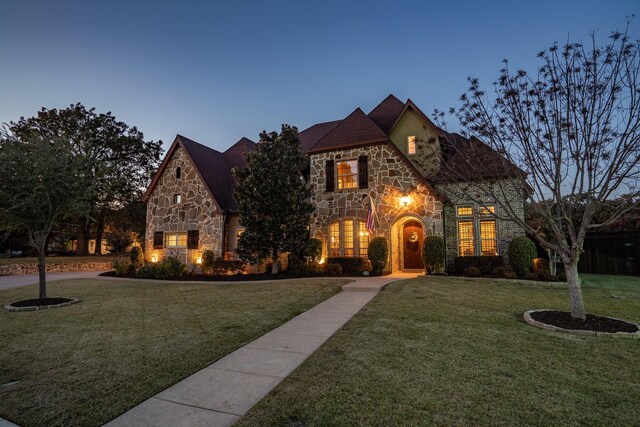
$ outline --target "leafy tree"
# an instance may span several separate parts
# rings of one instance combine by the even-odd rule
[[[96,248],[100,252],[103,231],[111,213],[139,198],[153,173],[157,168],[162,153],[161,142],[145,141],[142,132],[118,120],[110,113],[96,113],[94,108],[88,109],[79,103],[64,109],[43,109],[34,117],[9,123],[9,130],[19,138],[36,132],[44,138],[68,141],[72,146],[73,155],[82,159],[83,168],[83,180],[92,190],[88,213],[76,219],[78,234],[78,255],[86,255],[88,251],[88,238],[93,224],[96,231]]]
[[[234,171],[236,182],[234,196],[239,206],[241,225],[246,228],[238,240],[238,254],[244,259],[254,263],[269,257],[273,258],[272,273],[278,273],[278,258],[281,253],[296,251],[302,249],[307,239],[310,216],[313,209],[310,203],[310,191],[306,186],[302,173],[307,164],[307,160],[301,150],[297,128],[283,124],[280,133],[263,131],[255,148],[246,155],[248,166],[244,169]]]
[[[92,196],[91,189],[86,186],[82,178],[83,166],[74,152],[73,144],[63,139],[53,139],[35,132],[22,134],[18,137],[4,129],[0,135],[0,229],[27,234],[30,244],[36,252],[38,260],[39,280],[39,298],[47,298],[45,256],[46,244],[50,233],[56,223],[74,215],[82,214],[88,210],[88,201]]]
[[[587,46],[580,42],[560,46],[556,43],[538,54],[540,65],[533,74],[523,70],[513,71],[506,61],[492,92],[482,91],[478,78],[469,78],[470,88],[462,95],[460,108],[449,110],[459,119],[464,132],[478,135],[491,148],[505,157],[504,168],[514,164],[521,169],[526,186],[517,180],[505,180],[475,187],[465,195],[480,203],[478,195],[495,199],[500,208],[500,216],[518,223],[545,248],[559,255],[565,267],[569,288],[569,298],[572,317],[586,319],[586,314],[577,267],[587,232],[613,223],[638,206],[640,166],[640,41],[629,40],[628,25],[625,33],[613,32],[607,45],[598,48],[595,35],[591,35]],[[523,193],[545,226],[534,229],[519,216],[509,198],[503,195]],[[610,203],[616,196],[627,193],[633,203]],[[473,169],[477,163],[469,157],[467,169]],[[436,111],[436,118],[443,124],[444,113]]]

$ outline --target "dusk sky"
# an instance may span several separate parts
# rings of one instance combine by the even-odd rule
[[[640,38],[640,4],[639,0],[617,1],[394,1],[277,1],[269,2],[61,1],[0,0],[0,123],[35,115],[40,107],[63,108],[78,101],[101,112],[111,111],[118,119],[141,129],[147,139],[164,140],[166,149],[177,133],[222,151],[244,136],[257,140],[260,130],[277,130],[282,122],[296,125],[301,130],[315,123],[342,118],[359,106],[367,112],[391,92],[404,101],[409,97],[429,115],[435,107],[444,109],[457,104],[459,96],[467,88],[466,76],[476,76],[487,86],[496,79],[503,58],[509,58],[512,68],[536,69],[536,53],[556,41],[586,39],[593,29],[603,45],[612,29],[624,29],[627,15],[637,14],[631,25],[631,37]]]

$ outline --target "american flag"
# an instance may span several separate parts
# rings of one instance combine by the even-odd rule
[[[367,216],[366,227],[367,231],[372,235],[374,234],[375,230],[375,218],[376,214],[375,207],[373,203],[373,201],[370,196],[369,200],[369,204]]]

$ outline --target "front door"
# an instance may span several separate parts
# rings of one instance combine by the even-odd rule
[[[421,254],[423,241],[423,229],[421,224],[418,221],[413,220],[406,222],[403,228],[403,242],[404,264],[404,270],[420,270],[424,269],[424,265]]]

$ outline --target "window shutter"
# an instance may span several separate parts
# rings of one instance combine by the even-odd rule
[[[360,189],[364,189],[368,188],[368,155],[358,157],[358,185]]]
[[[325,165],[326,185],[326,192],[333,192],[335,187],[335,179],[334,164],[334,160],[327,160]]]
[[[198,249],[199,245],[199,230],[189,230],[187,236],[187,248],[190,249]]]
[[[157,231],[159,232],[154,232],[153,239],[153,248],[156,249],[162,249],[163,247],[163,241],[164,233],[161,231]]]

